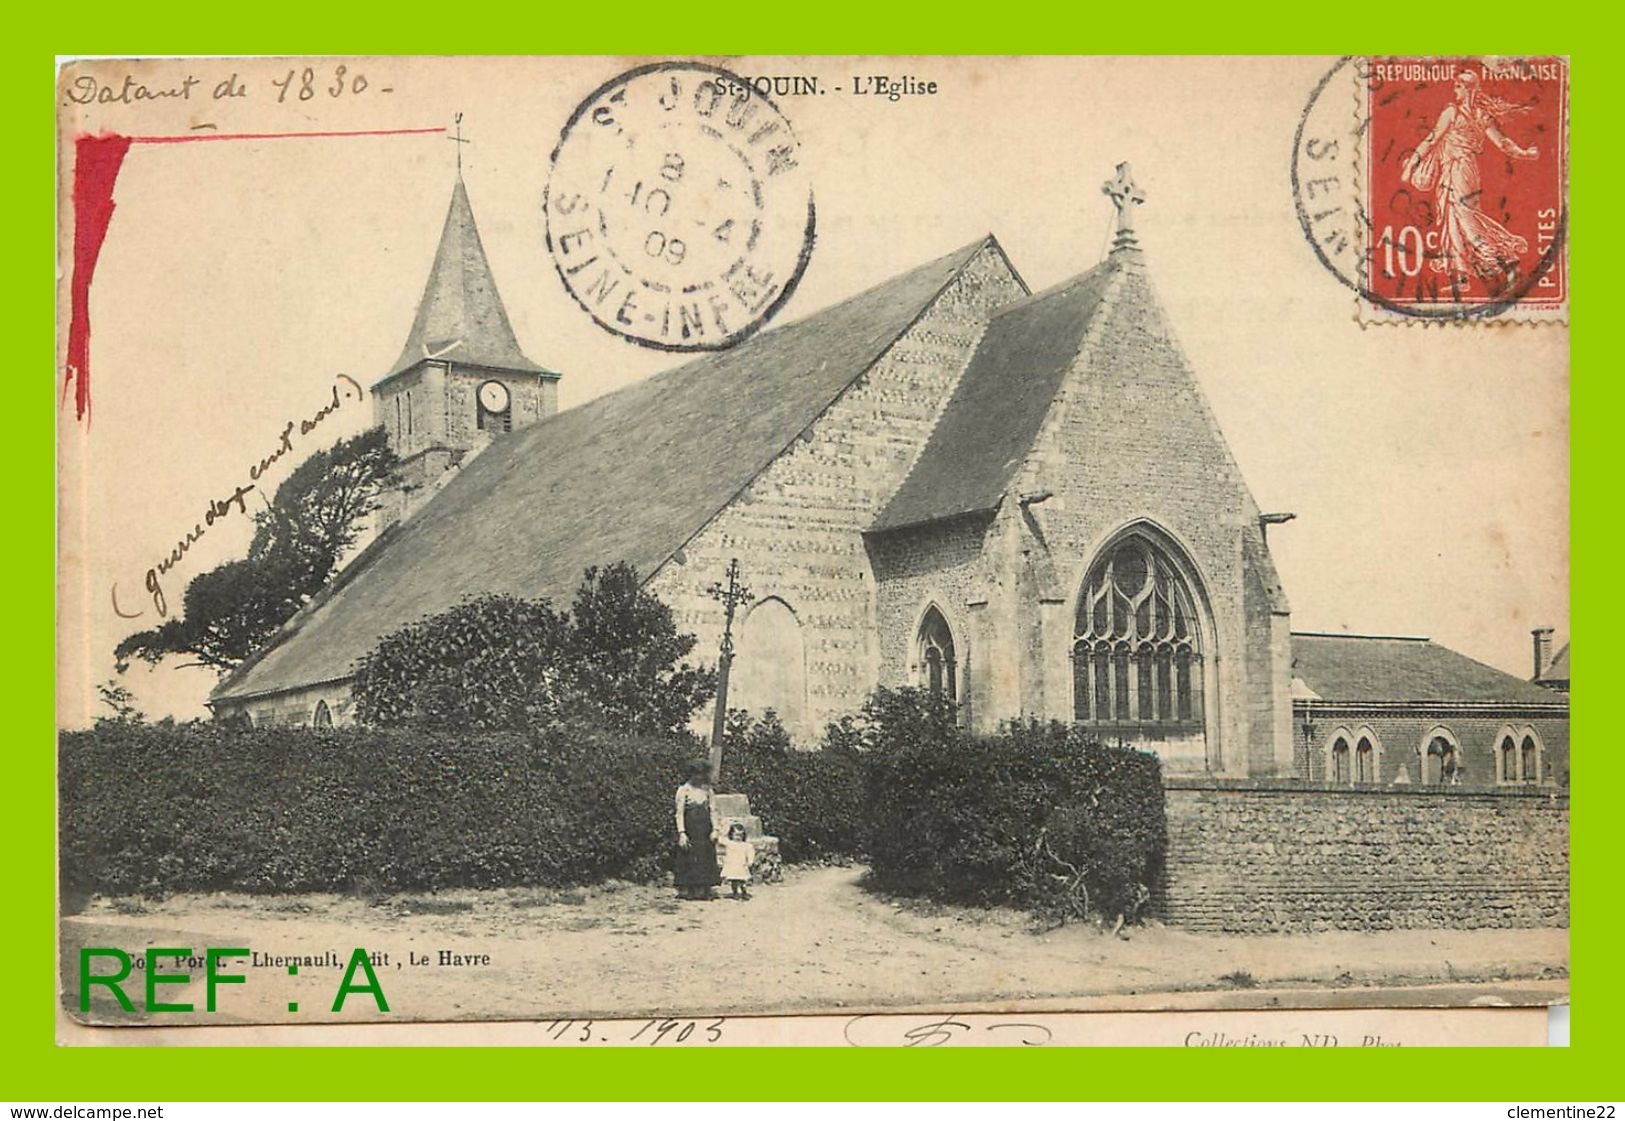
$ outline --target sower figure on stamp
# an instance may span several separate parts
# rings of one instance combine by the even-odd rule
[[[718,836],[714,822],[709,760],[696,760],[687,765],[687,781],[676,790],[675,821],[678,842],[674,860],[675,882],[679,899],[706,900],[712,898],[712,890],[720,881],[716,847]]]
[[[1431,262],[1432,271],[1446,273],[1451,285],[1461,290],[1476,276],[1494,290],[1514,279],[1519,260],[1528,248],[1527,240],[1509,231],[1481,209],[1481,180],[1478,160],[1486,140],[1512,159],[1535,160],[1539,155],[1538,146],[1520,147],[1500,130],[1501,121],[1526,109],[1483,92],[1477,73],[1465,71],[1454,82],[1454,103],[1445,107],[1431,131],[1406,163],[1402,178],[1420,191],[1436,190],[1436,224],[1441,236],[1438,254]]]

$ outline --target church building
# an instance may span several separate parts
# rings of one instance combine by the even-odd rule
[[[737,614],[730,707],[776,711],[799,743],[814,744],[826,722],[859,710],[874,687],[916,685],[953,697],[973,730],[1024,717],[1070,721],[1159,753],[1167,773],[1230,779],[1281,777],[1341,783],[1436,783],[1503,773],[1546,783],[1567,777],[1567,698],[1425,642],[1296,635],[1259,511],[1168,321],[1132,227],[1140,196],[1123,166],[1107,188],[1120,218],[1110,254],[1069,280],[1034,294],[991,234],[812,314],[561,413],[556,409],[559,377],[522,353],[500,299],[460,177],[418,313],[400,358],[372,390],[376,416],[403,460],[401,487],[388,498],[387,528],[263,649],[224,680],[210,699],[215,715],[269,723],[347,723],[354,665],[387,634],[480,593],[569,602],[587,566],[631,563],[709,658],[721,639],[723,607],[706,592],[736,558],[752,596]],[[1455,764],[1428,748],[1435,727],[1454,736]],[[1541,742],[1525,764],[1525,731]]]

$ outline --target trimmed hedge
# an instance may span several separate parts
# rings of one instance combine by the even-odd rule
[[[209,724],[169,727],[106,722],[89,731],[62,734],[59,755],[61,874],[64,891],[159,894],[178,891],[429,890],[460,886],[579,885],[614,878],[646,880],[660,876],[670,855],[672,794],[696,746],[682,739],[637,741],[576,734],[446,736],[398,730],[231,729]]]
[[[65,893],[158,894],[186,891],[393,891],[529,885],[574,886],[610,879],[655,880],[669,867],[673,794],[686,761],[705,752],[693,736],[639,739],[588,732],[444,733],[404,730],[269,728],[105,722],[88,731],[62,734],[59,751],[61,877]],[[720,789],[746,792],[788,861],[867,857],[877,887],[955,902],[1017,905],[1056,921],[1087,915],[1132,919],[1160,874],[1167,839],[1158,759],[1134,749],[1104,747],[1071,726],[1028,724],[994,736],[972,736],[956,727],[953,709],[915,691],[880,691],[859,717],[829,726],[821,751],[795,751],[775,717],[731,713]]]
[[[890,743],[864,756],[867,853],[876,884],[888,890],[963,903],[1018,905],[1054,922],[1087,916],[1134,919],[1161,873],[1168,841],[1159,759],[1136,749],[1103,746],[1075,727],[1056,723],[1015,725],[997,736],[971,737],[940,718],[899,720],[893,715],[879,734]],[[930,702],[905,696],[892,702],[901,713]]]
[[[743,792],[750,797],[752,811],[763,818],[767,831],[780,837],[780,854],[786,862],[856,859],[862,854],[864,840],[861,762],[854,743],[841,740],[838,724],[819,751],[802,751],[791,746],[788,734],[771,709],[756,721],[740,710],[730,710],[718,790]]]

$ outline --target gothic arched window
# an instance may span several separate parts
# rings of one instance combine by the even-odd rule
[[[1518,754],[1516,736],[1509,729],[1503,732],[1496,749],[1497,779],[1499,783],[1513,783],[1518,781]]]
[[[1521,744],[1519,778],[1523,783],[1535,784],[1540,781],[1540,761],[1541,752],[1538,738],[1532,729],[1527,729]]]
[[[946,619],[938,608],[933,605],[926,612],[920,624],[916,642],[918,654],[916,663],[920,684],[934,696],[956,702],[958,695],[958,667],[953,636]]]
[[[1373,737],[1363,734],[1359,739],[1354,754],[1354,782],[1359,783],[1370,783],[1376,781],[1377,770],[1376,749]]]
[[[333,726],[333,721],[330,709],[325,700],[319,700],[315,708],[312,723],[315,728],[328,728]]]
[[[1330,764],[1328,774],[1329,781],[1340,784],[1348,783],[1350,779],[1350,745],[1348,739],[1340,735],[1333,740],[1330,750]]]
[[[1108,549],[1089,571],[1078,606],[1073,647],[1074,711],[1076,721],[1112,727],[1120,732],[1162,734],[1199,732],[1203,726],[1203,655],[1195,596],[1169,552],[1142,535],[1132,534]]]

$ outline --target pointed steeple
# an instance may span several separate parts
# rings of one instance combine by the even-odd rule
[[[535,373],[548,373],[522,353],[493,278],[459,170],[440,241],[418,311],[400,357],[382,381],[386,381],[425,360],[432,359],[466,365]]]

